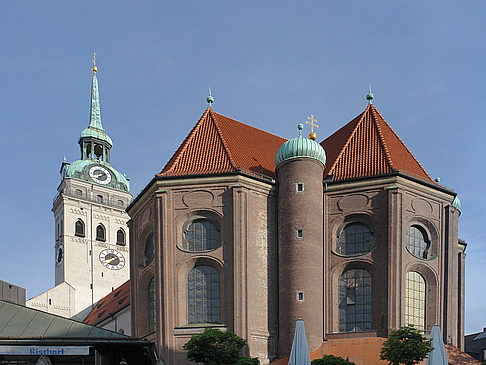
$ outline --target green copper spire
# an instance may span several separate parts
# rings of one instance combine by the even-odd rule
[[[112,144],[112,140],[104,131],[101,121],[100,105],[99,92],[98,82],[96,74],[98,69],[95,63],[96,57],[96,53],[94,53],[93,60],[93,65],[92,69],[93,73],[91,92],[90,119],[88,128],[84,129],[81,134],[80,141],[81,145],[81,139],[91,138],[95,138],[108,143],[111,148]]]
[[[94,128],[98,129],[102,131],[104,130],[101,123],[100,106],[98,86],[98,82],[95,71],[92,80],[91,97],[90,118],[89,128]]]

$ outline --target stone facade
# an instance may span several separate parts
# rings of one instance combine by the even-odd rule
[[[458,240],[459,207],[453,204],[456,193],[435,183],[424,173],[425,179],[397,172],[339,180],[323,171],[322,160],[303,156],[279,163],[274,178],[246,172],[242,169],[233,172],[178,176],[169,175],[181,166],[173,167],[187,150],[190,140],[198,132],[197,126],[163,171],[152,180],[128,208],[130,232],[132,335],[154,341],[159,354],[167,364],[188,364],[182,347],[191,337],[209,327],[232,331],[248,341],[247,353],[266,364],[278,357],[289,356],[296,318],[304,318],[310,351],[318,349],[325,340],[353,338],[383,338],[400,326],[415,322],[426,333],[435,324],[439,324],[448,343],[463,349],[464,289],[464,242]],[[218,288],[217,305],[218,315],[203,324],[191,317],[194,312],[191,280],[194,270],[202,267],[218,279],[210,283]],[[220,240],[218,245],[205,250],[187,249],[191,223],[204,221],[217,228]],[[347,252],[343,249],[347,235],[361,235],[361,251]],[[413,246],[414,232],[421,232],[424,246],[417,252]],[[146,259],[154,234],[153,260]],[[208,288],[206,309],[214,305]],[[362,230],[357,233],[349,233],[349,226]],[[230,149],[227,138],[224,147]]]

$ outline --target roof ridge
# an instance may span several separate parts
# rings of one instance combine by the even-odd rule
[[[332,166],[330,167],[329,171],[329,175],[333,170],[344,153],[350,143],[351,140],[356,132],[358,128],[361,124],[363,120],[366,111],[367,110],[363,111],[359,117],[359,119],[352,131],[349,135],[349,137],[346,142],[341,149],[341,150],[335,159]]]
[[[170,166],[167,171],[162,170],[163,174],[167,174],[173,171],[178,162],[187,148],[190,142],[196,133],[200,128],[211,107],[208,107],[198,121],[186,138],[175,152],[171,158],[167,163],[166,166]],[[174,159],[172,162],[172,157]]]
[[[386,159],[391,169],[391,170],[396,171],[398,170],[395,166],[391,157],[391,155],[386,144],[381,127],[378,122],[379,121],[375,121],[375,128],[377,129],[381,144],[381,148],[384,150]],[[367,108],[366,112],[370,111],[371,115],[376,118],[375,114],[374,116],[374,111],[378,112],[374,106],[373,108],[371,103]],[[380,116],[384,121],[384,119],[380,114]]]
[[[227,145],[227,143],[219,126],[216,120],[217,119],[213,117],[212,112],[213,114],[212,108],[208,108],[209,112],[210,113],[208,113],[215,126],[218,133],[218,135],[223,145],[225,152],[229,159],[231,166],[233,169],[237,170],[236,164]]]
[[[433,180],[422,165],[421,164],[416,158],[403,141],[393,129],[386,121],[379,111],[372,104],[371,106],[373,107],[373,111],[377,113],[379,117],[383,120],[383,122],[387,124],[389,128],[396,137],[398,140],[412,157],[414,160],[420,167],[425,174],[432,180]]]
[[[251,125],[243,122],[239,120],[223,115],[223,114],[212,111],[212,113],[222,117],[230,119],[236,122],[251,128],[279,138],[285,139],[287,141],[288,139],[275,134],[262,129]]]

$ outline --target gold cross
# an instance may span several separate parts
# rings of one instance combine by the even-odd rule
[[[309,118],[308,116],[307,119],[310,120],[310,122],[308,121],[306,121],[306,125],[307,124],[311,125],[311,133],[314,133],[313,128],[316,127],[318,128],[320,126],[314,122],[318,122],[317,121],[312,113]]]
[[[96,66],[95,62],[96,60],[96,54],[94,51],[93,58],[93,66]]]

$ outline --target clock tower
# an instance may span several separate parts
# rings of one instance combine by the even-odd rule
[[[81,158],[73,163],[63,162],[61,166],[61,179],[52,209],[55,220],[55,287],[29,300],[26,305],[51,313],[82,320],[89,312],[97,301],[129,279],[129,238],[127,222],[129,218],[125,210],[131,199],[129,180],[111,166],[111,149],[113,145],[111,138],[106,134],[101,122],[100,106],[96,65],[94,63],[91,93],[90,120],[88,127],[83,130],[79,139]]]

